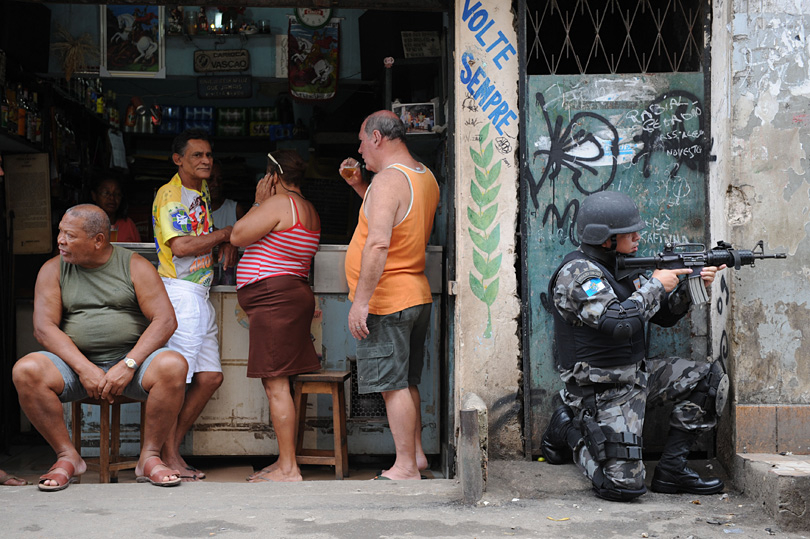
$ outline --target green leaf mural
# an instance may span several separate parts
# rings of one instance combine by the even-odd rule
[[[492,164],[494,149],[492,141],[487,141],[490,126],[488,122],[479,132],[477,149],[471,146],[469,150],[475,167],[475,178],[470,181],[470,194],[475,206],[467,206],[467,214],[470,225],[468,231],[473,244],[473,261],[474,271],[470,271],[469,278],[470,287],[473,294],[487,306],[487,324],[484,334],[484,338],[492,338],[492,325],[491,308],[497,297],[499,290],[499,279],[498,274],[502,260],[502,254],[496,254],[500,241],[500,224],[496,222],[498,211],[498,204],[494,202],[500,189],[500,185],[496,185],[501,169],[501,161],[497,160]]]

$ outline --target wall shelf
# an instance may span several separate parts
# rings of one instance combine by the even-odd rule
[[[2,133],[0,136],[0,152],[5,153],[38,153],[46,151],[41,146],[30,142],[24,138],[8,133]]]
[[[244,44],[251,39],[258,38],[267,38],[274,37],[274,34],[268,33],[262,33],[248,34],[244,33],[230,34],[222,34],[200,33],[193,35],[183,33],[185,34],[167,34],[166,36],[169,40],[174,39],[181,39],[188,43],[192,43],[196,40],[212,41],[218,44],[224,44],[231,39],[236,38]]]

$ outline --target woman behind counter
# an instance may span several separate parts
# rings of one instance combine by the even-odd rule
[[[103,209],[108,216],[111,224],[110,242],[141,242],[140,234],[134,222],[126,216],[122,205],[123,193],[120,182],[114,178],[110,177],[101,179],[91,191],[91,196],[94,203]]]
[[[296,151],[278,151],[268,155],[267,173],[257,184],[255,202],[247,214],[234,225],[230,240],[233,245],[246,248],[237,268],[237,300],[248,316],[250,341],[247,376],[261,379],[269,400],[271,420],[278,440],[279,457],[276,462],[246,478],[251,482],[274,481],[302,481],[295,457],[295,412],[288,376],[319,370],[321,366],[309,333],[315,307],[314,296],[308,282],[311,261],[317,251],[320,237],[320,219],[312,204],[303,197],[301,189],[306,164]]]

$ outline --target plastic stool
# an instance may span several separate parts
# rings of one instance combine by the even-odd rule
[[[341,480],[348,475],[348,461],[347,438],[344,383],[351,375],[350,371],[336,371],[322,370],[315,373],[302,374],[294,376],[294,399],[297,429],[296,460],[298,464],[311,464],[335,466],[336,479]],[[334,450],[307,449],[303,448],[304,428],[306,417],[306,407],[309,394],[330,394],[332,399],[334,442]]]

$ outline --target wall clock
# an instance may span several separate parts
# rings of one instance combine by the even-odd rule
[[[295,16],[299,23],[309,28],[316,29],[324,27],[330,21],[332,14],[332,8],[307,8],[297,7],[295,10]]]

